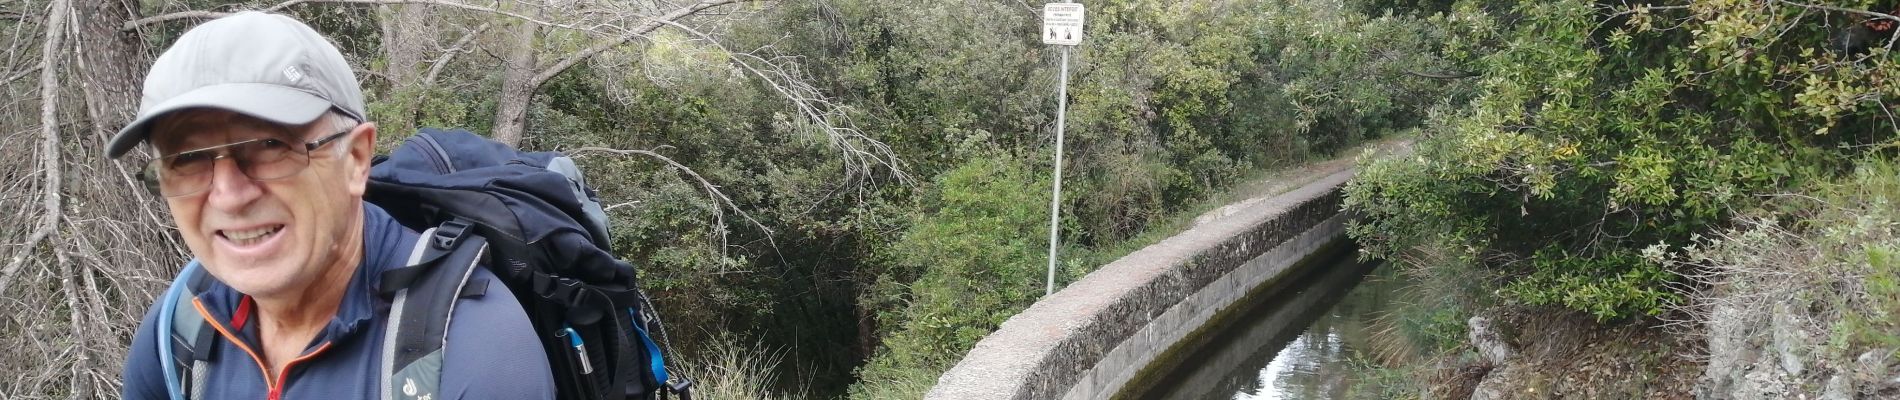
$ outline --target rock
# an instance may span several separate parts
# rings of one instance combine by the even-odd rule
[[[1732,394],[1743,379],[1747,368],[1757,360],[1759,348],[1751,342],[1759,326],[1765,325],[1761,313],[1751,313],[1744,309],[1728,304],[1716,304],[1711,310],[1705,326],[1709,356],[1704,375],[1698,381],[1695,390],[1699,399],[1726,399],[1737,397]]]
[[[1789,398],[1789,386],[1782,371],[1777,368],[1758,368],[1745,374],[1743,378],[1732,393],[1734,400],[1758,400],[1781,399]]]
[[[1836,375],[1828,379],[1820,400],[1854,400],[1852,385],[1847,377],[1842,375]]]
[[[1857,372],[1859,376],[1871,381],[1878,380],[1882,377],[1888,375],[1888,366],[1894,354],[1891,350],[1871,350],[1861,354],[1856,358]]]
[[[1807,351],[1808,342],[1806,333],[1799,324],[1797,317],[1786,302],[1776,304],[1771,320],[1771,326],[1773,337],[1773,346],[1781,368],[1791,376],[1801,376],[1804,371],[1803,353]]]
[[[1499,388],[1485,386],[1481,384],[1478,388],[1474,390],[1472,395],[1471,400],[1502,400],[1509,399],[1501,391]]]
[[[1799,373],[1807,371],[1808,361],[1804,358],[1809,352],[1810,338],[1800,326],[1798,317],[1789,314],[1790,310],[1784,304],[1773,307],[1750,308],[1731,303],[1720,303],[1713,307],[1706,323],[1709,357],[1704,375],[1698,381],[1695,390],[1698,399],[1746,400],[1795,398],[1800,392]]]
[[[1517,391],[1525,387],[1525,378],[1530,372],[1528,367],[1521,365],[1507,365],[1490,371],[1476,386],[1472,393],[1471,400],[1504,400],[1522,398]]]
[[[1494,365],[1500,365],[1516,356],[1516,352],[1499,334],[1489,319],[1481,316],[1474,316],[1468,320],[1468,337],[1471,343],[1477,350],[1483,360]]]

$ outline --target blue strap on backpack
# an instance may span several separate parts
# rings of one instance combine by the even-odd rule
[[[203,398],[205,375],[208,361],[215,346],[211,345],[216,336],[205,320],[195,311],[179,312],[179,308],[190,309],[197,294],[203,290],[207,277],[198,261],[192,259],[181,271],[158,301],[159,311],[155,333],[161,373],[165,381],[169,398],[179,400]]]
[[[169,398],[173,400],[185,400],[186,395],[178,365],[174,364],[175,352],[171,345],[173,332],[178,327],[173,321],[179,300],[185,297],[186,286],[183,277],[198,268],[198,263],[194,260],[186,265],[180,274],[180,278],[175,280],[159,299],[159,314],[157,322],[161,324],[160,329],[154,329],[159,357],[160,368],[166,385]]]

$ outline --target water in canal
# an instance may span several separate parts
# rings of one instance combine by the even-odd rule
[[[1356,383],[1349,365],[1360,352],[1367,351],[1375,320],[1388,308],[1398,286],[1397,274],[1384,271],[1375,263],[1358,263],[1351,249],[1337,252],[1306,276],[1279,283],[1243,302],[1245,307],[1236,318],[1226,318],[1221,328],[1189,347],[1167,367],[1151,366],[1149,383],[1117,397],[1144,399],[1203,399],[1234,400],[1275,399],[1329,399],[1342,397]]]

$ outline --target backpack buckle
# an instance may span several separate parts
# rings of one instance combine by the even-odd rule
[[[662,399],[667,398],[666,394],[670,393],[675,395],[681,400],[693,400],[692,389],[694,382],[688,379],[677,377],[661,384],[664,386],[659,392]]]
[[[467,230],[474,225],[459,218],[444,221],[435,231],[430,240],[433,247],[439,250],[451,250],[454,245]]]

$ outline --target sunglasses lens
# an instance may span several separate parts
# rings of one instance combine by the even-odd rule
[[[154,160],[140,174],[150,191],[169,197],[187,196],[201,192],[209,187],[218,158],[231,158],[247,178],[254,180],[269,180],[285,178],[301,171],[308,163],[308,155],[280,139],[259,139],[175,154]]]
[[[274,138],[245,143],[233,149],[236,156],[246,175],[255,180],[268,180],[284,178],[297,173],[307,164],[307,156],[293,150],[289,144]]]

